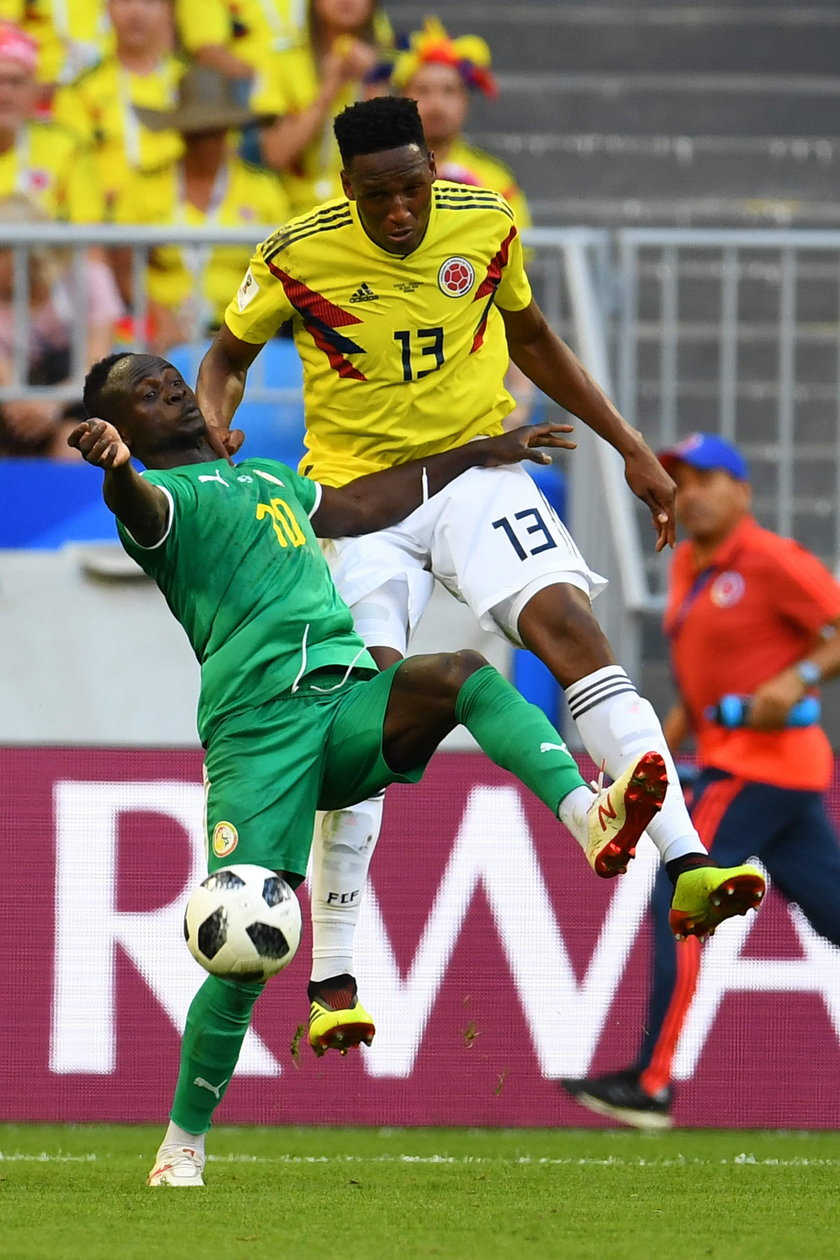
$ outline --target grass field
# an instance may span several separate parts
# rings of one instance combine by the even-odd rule
[[[143,1183],[160,1136],[157,1129],[118,1127],[0,1126],[0,1254],[3,1260],[200,1257],[204,1260],[299,1257],[326,1258],[499,1257],[646,1258],[833,1258],[840,1254],[840,1232],[834,1215],[840,1166],[840,1134],[686,1130],[654,1135],[612,1130],[295,1129],[220,1128],[213,1131],[204,1191],[148,1190]]]

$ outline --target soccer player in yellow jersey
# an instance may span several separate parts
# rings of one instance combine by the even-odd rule
[[[651,509],[659,549],[674,542],[674,485],[638,431],[631,428],[565,344],[552,332],[530,292],[516,221],[506,201],[495,192],[436,181],[434,156],[428,151],[415,101],[380,97],[346,109],[335,121],[346,195],[282,227],[259,246],[200,369],[197,390],[204,415],[225,433],[241,400],[248,368],[267,339],[289,318],[303,363],[307,433],[302,472],[330,486],[500,430],[513,404],[502,383],[509,355],[537,386],[620,451],[630,487]],[[674,898],[685,932],[705,937],[728,914],[746,912],[744,898],[722,894],[732,873],[714,868],[688,816],[658,718],[614,658],[589,602],[605,581],[590,571],[573,541],[525,472],[505,469],[467,472],[393,528],[361,539],[339,540],[331,557],[336,584],[353,611],[356,627],[382,669],[401,658],[436,578],[470,606],[483,626],[537,653],[562,685],[585,748],[613,779],[619,777],[643,748],[658,750],[671,768],[663,810],[648,828],[675,885]],[[313,961],[309,1041],[320,1044],[323,1028],[337,1026],[345,1039],[359,1017],[352,960],[353,927],[381,817],[381,798],[327,817],[313,854]],[[601,875],[621,874],[633,853],[630,849],[609,865],[592,862]]]

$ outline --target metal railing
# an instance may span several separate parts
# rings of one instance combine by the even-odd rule
[[[617,233],[616,269],[620,280],[620,306],[612,316],[617,402],[629,420],[643,427],[652,444],[665,447],[696,429],[717,431],[740,445],[750,461],[757,513],[764,524],[803,543],[833,565],[840,554],[840,231],[631,229]]]

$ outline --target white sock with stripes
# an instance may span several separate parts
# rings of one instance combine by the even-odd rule
[[[613,780],[643,753],[653,751],[660,752],[666,763],[669,785],[662,808],[646,830],[665,862],[693,853],[705,855],[706,851],[690,819],[678,780],[677,773],[658,718],[651,704],[639,695],[625,671],[619,666],[608,666],[594,672],[568,687],[564,692],[585,749],[600,768],[602,764]]]

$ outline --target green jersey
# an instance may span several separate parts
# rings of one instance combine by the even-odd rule
[[[337,592],[309,521],[320,500],[321,486],[273,460],[250,459],[233,466],[221,460],[143,473],[146,478],[163,489],[170,501],[170,518],[165,538],[152,548],[140,547],[119,521],[118,528],[123,546],[160,588],[171,610],[185,630],[202,668],[197,727],[204,745],[221,719],[294,689],[303,675],[325,667],[377,669],[354,628],[350,611]]]

